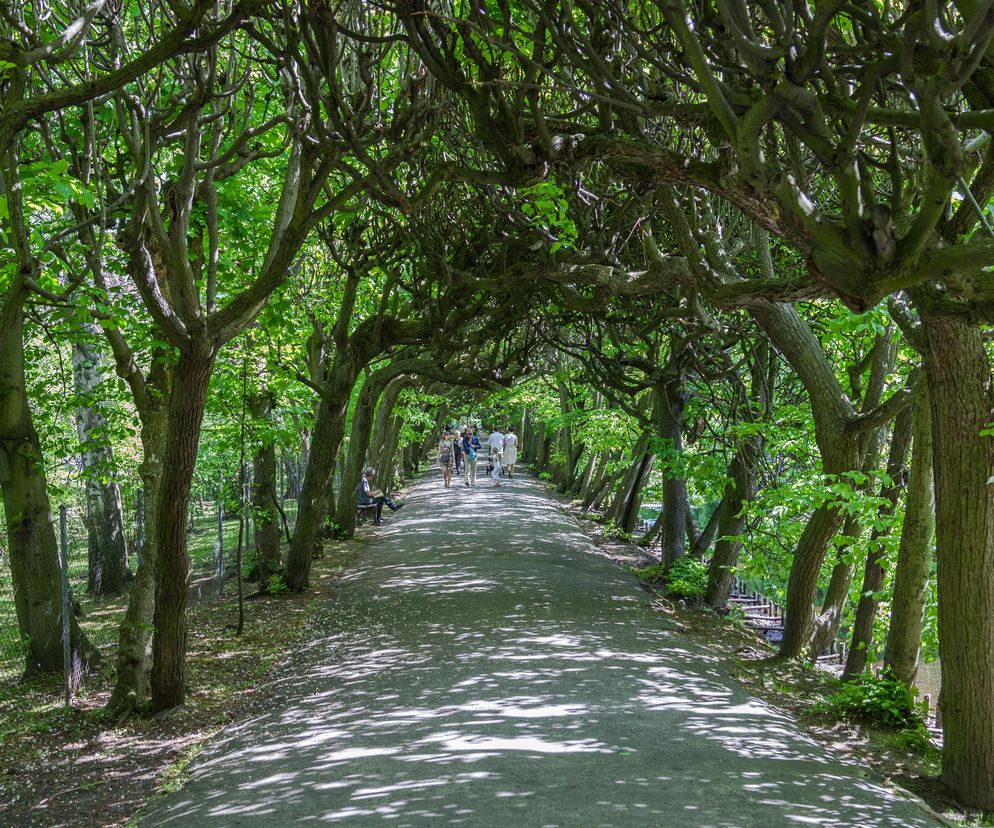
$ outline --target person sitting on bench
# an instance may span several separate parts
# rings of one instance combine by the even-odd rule
[[[403,503],[398,504],[389,498],[381,491],[373,487],[372,483],[375,476],[375,470],[370,467],[366,467],[359,491],[359,505],[363,507],[375,506],[374,524],[378,526],[382,524],[381,514],[383,505],[387,505],[392,511],[396,511],[403,507]]]

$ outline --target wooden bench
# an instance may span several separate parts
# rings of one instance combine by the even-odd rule
[[[365,521],[368,513],[375,515],[375,513],[377,506],[374,502],[370,504],[358,504],[356,518],[357,524],[362,525]]]

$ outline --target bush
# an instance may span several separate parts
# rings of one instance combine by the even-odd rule
[[[656,585],[664,583],[666,571],[664,566],[658,564],[639,568],[630,568],[629,571],[634,575],[647,584]]]
[[[280,574],[273,574],[268,580],[266,588],[266,592],[270,594],[280,594],[289,592],[289,588]]]
[[[686,598],[702,598],[706,592],[708,581],[708,568],[700,562],[682,555],[671,565],[666,580],[667,589],[671,595]]]
[[[632,534],[624,530],[616,523],[612,521],[605,525],[605,527],[602,532],[602,537],[606,539],[617,539],[630,542],[632,539]]]
[[[744,609],[739,604],[733,604],[728,607],[727,613],[725,613],[724,618],[728,622],[741,625],[745,624],[746,617]]]
[[[916,691],[908,688],[904,683],[894,678],[888,672],[877,677],[867,672],[858,681],[846,684],[838,691],[815,706],[815,710],[841,718],[852,718],[887,727],[905,730],[916,730],[924,725],[924,718],[920,706],[915,703]]]

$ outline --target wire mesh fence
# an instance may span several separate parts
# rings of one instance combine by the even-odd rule
[[[249,513],[238,501],[229,502],[193,499],[189,508],[187,526],[187,551],[190,562],[190,582],[205,587],[196,594],[220,593],[226,584],[236,576],[240,518],[248,517],[242,537],[243,573],[250,571],[254,564],[253,522]],[[85,630],[88,618],[115,606],[123,608],[126,597],[105,597],[91,593],[89,538],[85,507],[81,505],[61,506],[53,515],[56,538],[59,545],[59,563],[62,574],[63,605],[76,612]],[[0,540],[0,681],[13,679],[23,672],[25,651],[18,624],[8,544],[3,536]],[[133,574],[139,565],[146,540],[141,492],[123,502],[123,514],[129,569]],[[67,663],[65,667],[66,686],[71,691],[82,679],[80,666]],[[287,499],[282,504],[291,532],[295,524],[297,501]],[[63,619],[70,617],[63,611]]]

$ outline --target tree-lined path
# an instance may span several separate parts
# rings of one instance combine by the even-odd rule
[[[668,628],[635,579],[604,557],[533,482],[519,478],[495,490],[485,478],[477,488],[442,490],[434,474],[411,488],[408,507],[377,530],[315,627],[322,632],[303,651],[295,666],[267,689],[254,717],[231,729],[196,761],[189,784],[157,805],[142,825],[276,825],[298,820],[350,824],[516,826],[668,825],[695,826],[824,825],[927,826],[940,824],[909,798],[866,777],[864,769],[840,762],[800,733],[793,721],[746,694],[703,648]]]

